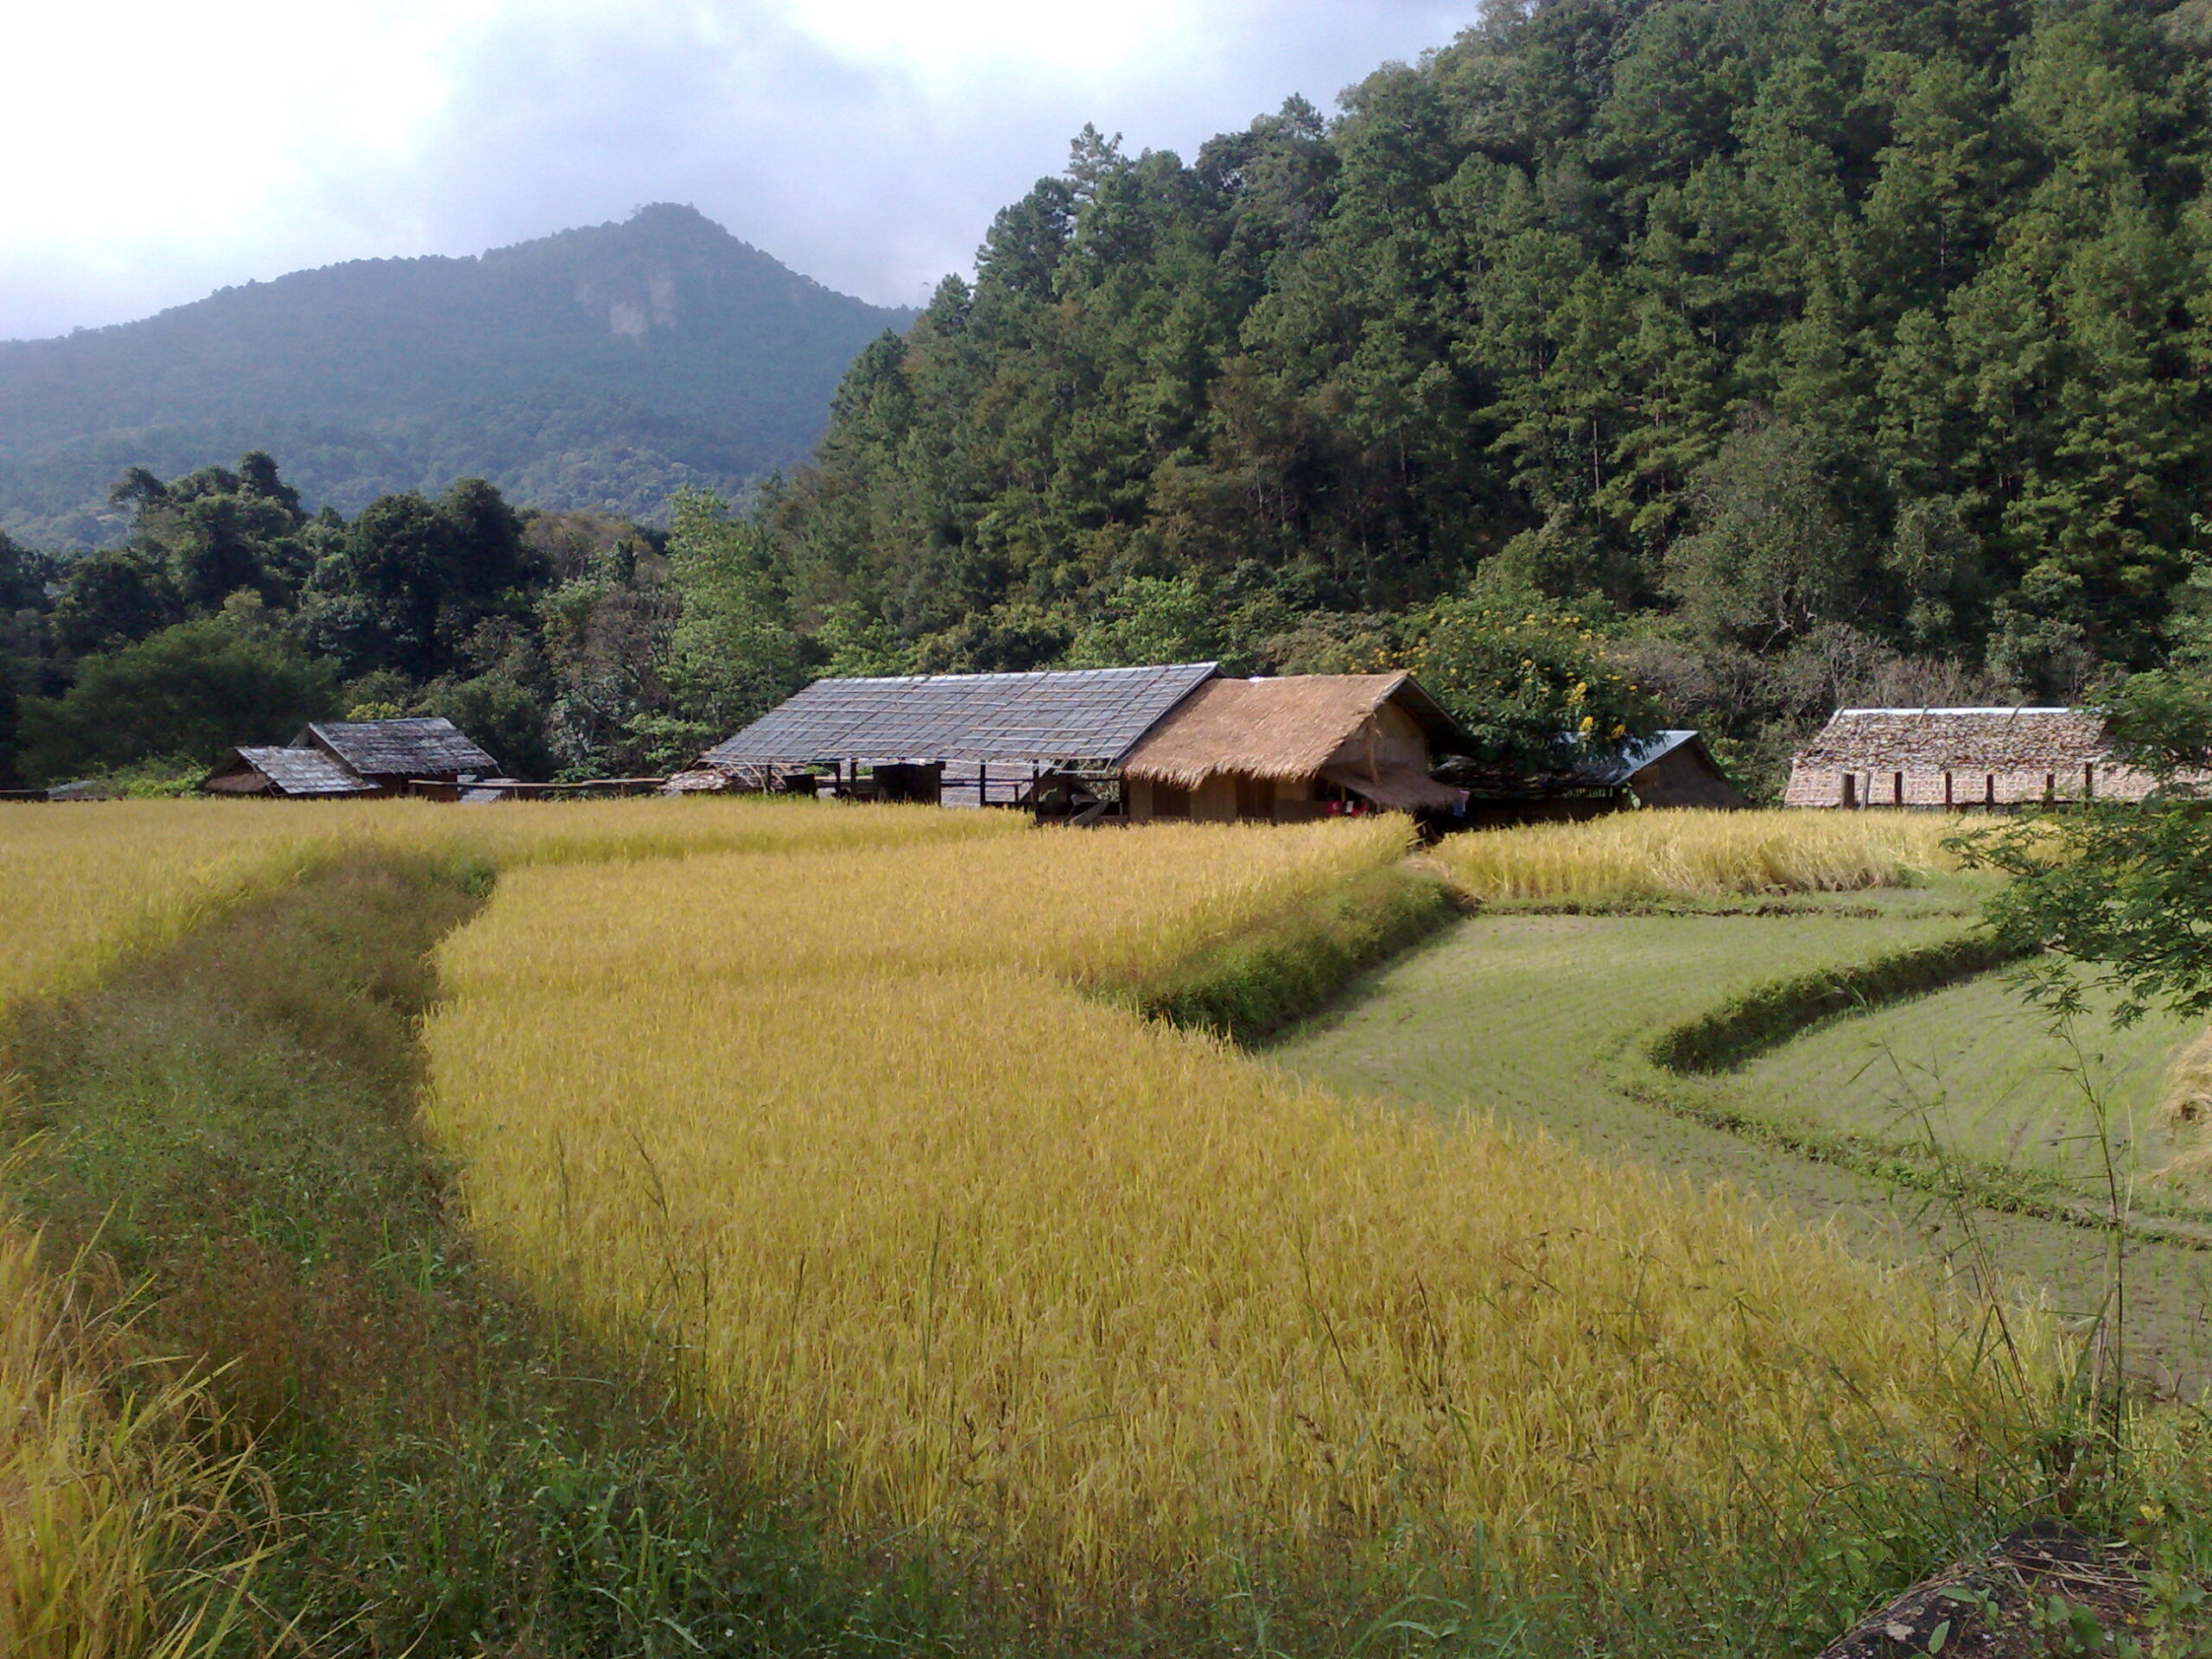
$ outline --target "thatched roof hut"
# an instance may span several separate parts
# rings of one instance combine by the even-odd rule
[[[2140,799],[2155,784],[2148,775],[2114,760],[2101,719],[2087,710],[2060,707],[1862,709],[1838,710],[1818,735],[1794,755],[1785,805],[1838,808],[1896,806],[1936,808],[1999,807],[2097,798]]]
[[[1386,673],[1210,680],[1195,689],[1126,757],[1121,766],[1130,817],[1258,818],[1288,822],[1364,806],[1418,811],[1452,811],[1465,801],[1461,791],[1433,780],[1429,770],[1438,752],[1466,747],[1468,740],[1452,716],[1408,674]]]

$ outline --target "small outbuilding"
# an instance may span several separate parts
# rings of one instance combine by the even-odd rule
[[[1730,781],[1696,730],[1669,729],[1627,748],[1619,757],[1581,768],[1584,774],[1603,785],[1625,790],[1642,808],[1698,808],[1733,810],[1747,808],[1751,801]]]
[[[1436,776],[1468,791],[1465,817],[1471,827],[1500,827],[1525,823],[1582,821],[1622,810],[1681,808],[1741,809],[1751,804],[1720,768],[1697,731],[1669,728],[1629,745],[1616,754],[1602,754],[1544,771],[1527,771],[1454,758],[1439,766]],[[1560,741],[1566,753],[1573,748],[1573,739],[1563,733]]]
[[[2101,719],[2088,710],[2060,707],[1840,709],[1816,736],[1794,755],[1784,804],[1808,808],[1914,807],[1936,809],[1993,809],[2098,798],[2141,799],[2156,780],[2113,758]]]
[[[200,786],[209,793],[238,796],[260,796],[287,798],[328,798],[385,793],[376,784],[366,781],[321,750],[308,747],[240,747],[217,766]]]
[[[203,780],[202,790],[215,794],[289,798],[327,798],[418,793],[459,798],[461,785],[498,773],[497,761],[443,717],[409,717],[378,721],[309,723],[288,747],[238,747]]]
[[[444,717],[410,717],[361,721],[310,722],[294,740],[291,747],[319,750],[364,781],[396,793],[416,783],[454,784],[499,774],[500,768],[493,758]]]
[[[1436,754],[1469,746],[1466,735],[1446,710],[1407,673],[1211,679],[1197,686],[1125,759],[1121,766],[1128,817],[1135,821],[1164,818],[1296,822],[1367,807],[1449,815],[1464,805],[1465,793],[1429,776]]]

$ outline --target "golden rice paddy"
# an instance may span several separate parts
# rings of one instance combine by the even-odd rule
[[[1707,899],[1727,895],[1847,891],[1912,884],[1958,868],[1941,843],[1970,826],[1956,816],[1897,812],[1823,812],[1667,810],[1619,813],[1585,823],[1538,824],[1448,838],[1435,851],[1456,884],[1476,899],[1494,901],[1608,902]]]
[[[195,1382],[149,1380],[128,1405],[118,1403],[108,1386],[117,1362],[111,1316],[80,1305],[85,1277],[43,1272],[35,1236],[0,1224],[0,1650],[14,1659],[183,1659],[212,1649],[223,1625],[222,1586],[178,1608],[165,1603],[161,1581],[210,1542],[229,1541],[231,1488],[244,1474],[241,1462],[204,1457],[192,1432],[205,1392]]]
[[[919,807],[861,811],[797,801],[706,799],[499,804],[464,809],[408,799],[365,802],[137,801],[0,807],[0,1008],[22,996],[61,994],[96,982],[119,958],[174,940],[226,905],[281,884],[306,868],[354,851],[473,852],[503,867],[741,850],[793,844],[875,844],[1007,834],[1022,827],[1011,814],[949,813]]]
[[[2008,1442],[2008,1395],[1929,1298],[1736,1201],[1596,1166],[1554,1144],[1343,1103],[1085,992],[1140,982],[1292,899],[1402,855],[1402,831],[1386,822],[1276,830],[1158,826],[1134,834],[1039,833],[886,848],[820,847],[520,871],[442,954],[449,1000],[429,1024],[430,1128],[461,1160],[474,1225],[520,1281],[609,1338],[653,1345],[720,1412],[760,1469],[814,1495],[854,1548],[950,1551],[1010,1592],[1079,1605],[1136,1584],[1219,1586],[1238,1561],[1468,1564],[1478,1555],[1533,1576],[1567,1562],[1633,1582],[1680,1550],[1791,1534],[1870,1467],[1955,1471]],[[1789,867],[1834,873],[1924,855],[1932,834],[1879,850],[1841,843]],[[1764,854],[1754,838],[1689,868],[1739,868]]]

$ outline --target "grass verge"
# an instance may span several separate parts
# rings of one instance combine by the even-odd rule
[[[1252,1043],[1321,1009],[1359,974],[1428,937],[1461,913],[1460,902],[1447,884],[1426,872],[1395,864],[1359,872],[1350,880],[1201,947],[1136,989],[1133,1000],[1141,1012],[1184,1027],[1210,1031],[1240,1043]]]
[[[1687,1073],[1713,1073],[1727,1070],[1802,1034],[1812,1025],[1932,991],[2005,964],[2020,954],[1978,930],[1887,952],[1860,963],[1817,969],[1762,984],[1732,996],[1717,1007],[1662,1029],[1645,1047],[1649,1059],[1666,1070]]]
[[[1938,990],[2005,965],[2021,954],[1978,930],[1881,954],[1863,962],[1810,970],[1754,986],[1705,1011],[1662,1027],[1642,1046],[1647,1066],[1624,1065],[1616,1081],[1624,1094],[1706,1126],[1951,1202],[2102,1230],[2113,1225],[2109,1206],[2084,1198],[2077,1184],[2053,1173],[1963,1154],[1931,1134],[1923,1141],[1904,1141],[1849,1133],[1762,1108],[1719,1076],[1802,1035],[1812,1027]],[[2212,1230],[2198,1211],[2155,1194],[2141,1194],[2125,1227],[2131,1238],[2212,1250]]]

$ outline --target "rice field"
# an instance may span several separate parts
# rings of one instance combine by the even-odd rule
[[[865,813],[815,802],[735,799],[500,804],[461,809],[418,799],[361,802],[125,801],[55,805],[0,805],[0,912],[10,919],[0,938],[0,1010],[21,996],[64,994],[95,982],[124,957],[175,940],[225,906],[279,885],[316,864],[367,849],[477,856],[503,868],[810,844],[880,844],[992,836],[1021,829],[1012,815],[893,808]]]
[[[884,849],[810,849],[519,872],[441,955],[449,999],[429,1022],[429,1124],[458,1160],[480,1236],[524,1283],[604,1333],[665,1355],[727,1421],[755,1466],[815,1499],[855,1551],[935,1550],[1003,1595],[1062,1609],[1230,1586],[1249,1562],[1472,1573],[1478,1560],[1532,1581],[1571,1570],[1632,1586],[1688,1551],[1791,1546],[1874,1469],[1967,1472],[2002,1488],[2017,1405],[1936,1300],[1721,1192],[1700,1195],[1550,1142],[1341,1101],[1204,1038],[1142,1020],[1092,993],[1139,982],[1288,899],[1402,855],[1402,831],[1375,823],[1278,830],[1154,825],[1139,837],[1027,836]]]
[[[1954,816],[1916,813],[1665,810],[1619,813],[1587,822],[1540,824],[1449,837],[1434,850],[1456,885],[1478,899],[1592,905],[1716,899],[1725,896],[1847,892],[1922,885],[1957,868],[1940,843],[1970,826]]]
[[[1366,977],[1338,1009],[1264,1050],[1268,1063],[1351,1099],[1381,1097],[1446,1123],[1492,1122],[1522,1134],[1550,1135],[1595,1159],[1669,1175],[1693,1188],[1724,1181],[1802,1228],[1823,1230],[1861,1257],[1929,1270],[1939,1280],[1987,1268],[2071,1320],[2095,1315],[2107,1290],[2109,1243],[2095,1231],[2031,1217],[1982,1212],[1968,1225],[1929,1196],[1681,1117],[1624,1091],[1622,1075],[1655,1031],[1764,982],[1948,936],[1958,920],[1796,913],[1768,916],[1491,914],[1473,918]],[[1799,1050],[1853,1042],[1856,1029],[1893,1016],[1906,1019],[1925,1052],[1968,1050],[2049,1090],[2048,1108],[2068,1109],[2052,1050],[2014,1044],[2037,1036],[2032,1020],[1986,981],[1826,1027],[1759,1060],[1726,1083],[1765,1115],[1787,1116],[1767,1077],[1799,1064]],[[2212,1255],[2186,1248],[2137,1246],[2126,1315],[2130,1351],[2176,1374],[2212,1379],[2205,1311],[2212,1306]],[[1856,1072],[1863,1053],[1793,1097],[1807,1109],[1856,1113],[1855,1127],[1903,1134],[1893,1112],[1873,1107],[1878,1081]],[[2120,1061],[2127,1051],[2090,1021],[2087,1046]],[[1938,1017],[1945,999],[1967,991],[1976,1003]],[[1991,1041],[1972,1022],[1986,1016],[2007,1021]]]
[[[245,1566],[231,1512],[231,1491],[244,1471],[240,1461],[212,1459],[198,1450],[193,1431],[204,1408],[204,1388],[192,1380],[149,1379],[129,1404],[118,1403],[107,1384],[119,1362],[112,1314],[83,1304],[86,1279],[43,1270],[35,1235],[0,1224],[0,1649],[14,1659],[190,1659],[213,1651],[226,1623],[219,1578],[210,1594],[173,1599],[167,1581],[187,1569],[207,1573],[208,1549],[232,1546],[227,1569],[235,1573]]]
[[[2137,1181],[2170,1161],[2177,1147],[2157,1107],[2168,1063],[2195,1027],[2173,1017],[2152,1014],[2121,1031],[2110,1027],[2111,995],[2092,991],[2070,1041],[2052,1030],[2048,1012],[2025,1003],[2002,975],[1992,975],[1821,1027],[1751,1064],[1738,1078],[1772,1110],[1873,1141],[1925,1143],[1931,1136],[1952,1151],[1985,1161],[2043,1171],[2079,1182],[2101,1183],[2107,1145],[2125,1179]]]

